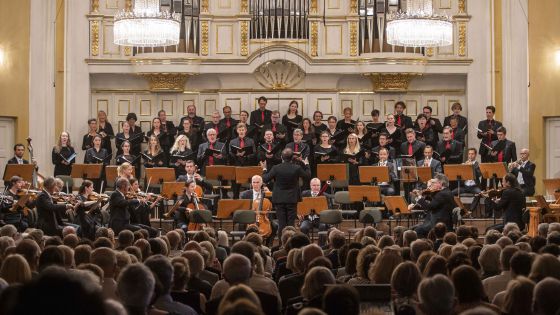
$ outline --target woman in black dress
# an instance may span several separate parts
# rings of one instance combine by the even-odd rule
[[[375,147],[379,145],[379,135],[381,131],[385,125],[380,119],[380,111],[376,109],[374,109],[371,113],[372,121],[365,126],[368,131],[372,131],[371,138],[371,147]]]
[[[55,166],[54,171],[54,176],[63,175],[70,175],[72,166],[75,162],[75,151],[71,144],[69,133],[64,130],[60,135],[57,145],[53,147],[52,154],[52,162]]]
[[[169,138],[166,132],[165,133],[162,129],[160,118],[156,117],[152,119],[152,126],[150,131],[146,132],[146,137],[148,138],[152,136],[152,135],[157,137],[160,145],[164,153],[163,153],[166,157],[167,158],[169,154],[171,145],[169,142]]]
[[[105,111],[99,110],[97,118],[97,133],[102,136],[102,148],[107,150],[108,154],[112,154],[112,149],[111,138],[115,136],[111,123],[107,121],[107,115]]]
[[[327,125],[326,125],[322,122],[323,118],[323,115],[321,111],[315,111],[313,115],[313,126],[318,136],[317,137],[318,139],[322,131],[324,131],[328,129]]]
[[[403,135],[402,130],[395,125],[395,118],[393,114],[388,114],[386,117],[386,123],[385,128],[382,129],[382,133],[383,132],[387,133],[389,137],[388,140],[388,144],[395,149],[396,153],[400,151],[400,146],[403,141]]]
[[[102,164],[105,166],[110,163],[110,157],[106,149],[101,147],[102,143],[102,137],[99,135],[95,135],[93,139],[93,147],[87,150],[84,159],[84,164]],[[102,189],[101,184],[105,177],[104,166],[102,169],[100,178],[92,180],[94,184],[95,190],[102,193]]]
[[[166,157],[159,143],[159,138],[155,135],[151,135],[148,139],[148,145],[147,150],[145,150],[143,155],[144,159],[144,164],[145,168],[162,167],[166,166]]]
[[[186,174],[185,166],[188,159],[190,159],[187,157],[193,153],[191,149],[189,140],[186,135],[180,135],[175,139],[175,143],[171,149],[171,153],[169,162],[169,166],[175,168],[175,177],[177,178],[182,175]]]
[[[323,131],[320,136],[320,142],[314,148],[315,155],[315,159],[316,164],[335,163],[338,161],[338,155],[336,147],[330,143],[330,136],[328,131]]]
[[[82,150],[86,151],[92,147],[93,145],[93,139],[97,134],[97,121],[95,118],[91,118],[89,119],[88,120],[88,125],[89,129],[87,134],[83,136],[82,146]]]
[[[289,105],[288,111],[282,118],[282,124],[287,127],[288,138],[288,142],[293,142],[293,131],[299,127],[300,129],[303,118],[302,116],[298,114],[298,106],[299,108],[298,101],[292,100]]]
[[[186,119],[183,122],[182,127],[183,125],[183,129],[182,131],[178,131],[178,133],[177,137],[181,135],[185,135],[188,139],[190,144],[191,149],[195,152],[197,152],[200,144],[200,140],[199,135],[197,132],[192,130],[192,125],[190,120]]]
[[[137,160],[137,156],[135,156],[130,153],[131,147],[131,145],[129,141],[124,141],[119,149],[122,153],[116,157],[116,163],[117,165],[121,165],[124,163],[128,163],[132,165],[133,165],[137,162],[134,160]]]
[[[362,150],[359,143],[357,135],[354,133],[350,133],[347,138],[346,146],[342,152],[341,161],[349,164],[349,180],[348,178],[349,185],[360,185],[359,174],[359,165],[365,165],[366,157],[360,153]]]

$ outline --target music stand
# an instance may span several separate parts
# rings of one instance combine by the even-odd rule
[[[445,164],[444,167],[444,173],[450,181],[458,181],[457,191],[458,189],[458,196],[460,196],[461,181],[474,180],[474,172],[473,165],[459,164]]]
[[[363,202],[364,210],[366,207],[366,202],[381,202],[380,186],[373,186],[363,185],[365,186],[357,185],[350,185],[348,188],[350,201],[355,202]]]
[[[312,213],[318,214],[324,210],[328,210],[328,204],[326,196],[320,196],[316,197],[304,197],[297,205],[297,214],[301,216],[308,215]]]
[[[390,182],[389,170],[389,166],[359,166],[359,175],[361,183],[370,183],[372,186],[376,186],[378,182]]]
[[[106,166],[105,167],[105,179],[107,183],[114,182],[118,177],[118,168],[119,166],[112,165],[108,165]],[[132,174],[134,178],[135,176],[135,169],[136,168],[132,167]]]
[[[551,179],[543,179],[543,183],[545,188],[546,194],[548,196],[554,196],[555,191],[558,189],[560,189],[560,178],[553,178]]]
[[[408,204],[404,197],[402,196],[384,196],[383,200],[386,206],[389,211],[392,211],[395,216],[400,217],[406,215],[408,220],[408,225],[410,228],[410,216],[412,213],[408,208]]]
[[[431,167],[427,166],[427,167],[422,166],[416,168],[418,179],[419,181],[423,182],[427,182],[431,179],[433,178],[433,171]]]
[[[348,177],[348,164],[344,163],[339,163],[335,164],[317,164],[317,177],[322,181],[331,181],[331,193],[333,186],[335,180],[341,182],[345,182]]]
[[[479,164],[480,170],[484,179],[488,179],[490,178],[494,179],[494,182],[496,186],[495,188],[497,188],[497,182],[498,178],[502,178],[506,175],[507,171],[507,169],[505,163],[499,162],[495,162],[497,163],[483,163]]]
[[[4,172],[3,180],[6,182],[10,180],[14,176],[19,176],[24,180],[28,182],[32,182],[33,176],[33,172],[35,168],[35,164],[6,164]]]
[[[216,217],[219,221],[220,229],[222,229],[222,221],[231,217],[234,212],[238,210],[246,210],[251,209],[251,200],[247,199],[220,199],[218,202]]]
[[[178,197],[184,193],[185,186],[185,182],[163,182],[162,186],[161,195],[166,198],[168,199],[172,199],[176,200]]]
[[[146,174],[145,178],[149,180],[151,184],[152,183],[156,182],[161,185],[165,182],[171,182],[175,181],[175,172],[174,168],[160,167],[156,167],[152,168],[145,168]]]
[[[81,179],[87,179],[92,180],[99,179],[101,175],[103,167],[103,164],[72,164],[71,176],[72,178]]]
[[[262,167],[258,166],[247,166],[245,167],[235,167],[235,175],[236,183],[241,185],[244,184],[251,183],[252,178],[254,175],[258,175],[262,176],[262,171],[263,173]]]

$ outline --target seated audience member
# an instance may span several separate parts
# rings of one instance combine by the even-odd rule
[[[298,314],[302,308],[310,307],[321,308],[322,306],[322,301],[327,285],[336,283],[334,276],[330,270],[324,267],[314,267],[308,271],[305,277],[304,283],[301,289],[301,296],[291,300],[292,304],[288,305],[286,310],[286,314]]]
[[[422,313],[429,315],[447,315],[454,314],[455,296],[455,292],[453,284],[446,276],[438,274],[430,278],[426,278],[421,281],[418,287],[418,296],[419,302],[418,306]]]
[[[329,286],[326,290],[323,297],[323,301],[322,308],[326,314],[331,315],[345,314],[346,315],[358,315],[360,312],[360,301],[358,291],[354,287],[347,285],[338,285],[334,286]]]
[[[542,280],[535,285],[533,292],[533,308],[532,310],[535,315],[540,315],[553,314],[559,310],[560,310],[560,299],[558,299],[557,295],[560,290],[560,280],[548,277]],[[522,297],[525,299],[528,297]]]
[[[155,286],[155,279],[149,268],[142,264],[132,264],[124,269],[120,274],[117,283],[117,293],[121,302],[125,308],[129,315],[136,314],[147,314],[151,307],[150,308]]]
[[[512,257],[518,250],[515,246],[508,246],[502,250],[500,254],[500,262],[501,274],[487,278],[482,281],[483,285],[489,301],[492,301],[495,295],[499,292],[504,291],[509,281],[512,279],[510,267],[510,261]]]
[[[482,306],[489,308],[495,312],[499,312],[498,308],[491,304],[486,302],[487,298],[481,281],[478,274],[475,269],[470,266],[460,266],[455,269],[451,275],[451,279],[453,283],[457,300],[457,304],[454,311],[458,314],[464,311],[475,307]]]
[[[104,277],[102,287],[102,294],[105,299],[117,299],[116,290],[117,284],[114,278],[115,273],[117,268],[117,260],[115,252],[111,248],[98,248],[92,251],[90,261],[94,264],[98,266],[102,269],[104,273]]]
[[[501,309],[502,314],[513,315],[523,315],[532,313],[532,302],[530,298],[533,296],[533,290],[535,286],[535,283],[529,279],[525,277],[519,277],[512,280],[508,283],[506,291],[503,305]]]

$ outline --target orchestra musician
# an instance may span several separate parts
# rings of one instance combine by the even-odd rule
[[[89,118],[88,121],[89,130],[87,134],[83,136],[82,149],[82,150],[86,151],[91,148],[93,147],[93,140],[94,138],[97,134],[97,120],[94,118]]]
[[[317,110],[316,110],[313,115],[313,121],[312,123],[316,133],[319,134],[323,131],[327,130],[328,129],[327,125],[326,125],[322,122],[323,118],[323,114],[321,111]]]
[[[70,204],[56,204],[53,200],[53,194],[59,192],[59,188],[54,177],[47,177],[44,182],[43,189],[37,198],[36,205],[38,217],[37,228],[41,229],[46,235],[53,236],[62,236],[63,223],[62,216],[66,209],[73,209],[74,206]],[[100,137],[99,140],[101,142]]]
[[[277,164],[281,163],[281,149],[283,149],[282,144],[279,142],[274,140],[274,135],[272,130],[269,129],[264,132],[264,143],[260,145],[257,149],[257,159],[260,163],[266,161],[266,163],[270,168]]]
[[[288,141],[287,127],[280,123],[280,112],[276,110],[271,113],[271,122],[265,125],[261,132],[260,139],[264,139],[264,134],[266,130],[272,130],[275,140],[285,145]]]
[[[22,193],[25,195],[23,191],[27,183],[19,176],[12,176],[9,181],[9,187],[2,198],[3,201],[0,207],[4,223],[14,225],[20,233],[24,231],[29,227],[28,219],[23,208],[17,205],[18,202]],[[25,204],[25,208],[32,209],[35,205],[35,201],[30,198],[29,197]]]
[[[126,229],[133,232],[142,229],[138,226],[131,224],[130,219],[130,206],[134,204],[136,200],[128,199],[127,200],[126,195],[130,190],[131,186],[129,180],[125,178],[119,178],[116,183],[116,189],[111,195],[109,201],[110,216],[109,221],[109,227],[117,234]]]
[[[107,115],[105,111],[99,110],[97,117],[97,134],[102,135],[102,148],[107,150],[108,154],[112,154],[111,138],[115,136],[111,123],[107,121]]]
[[[379,161],[377,162],[377,166],[386,167],[388,168],[389,174],[390,182],[383,182],[377,183],[380,187],[381,194],[388,196],[395,195],[396,193],[394,186],[393,186],[397,181],[396,169],[393,163],[389,161],[389,152],[387,148],[381,148],[379,151]]]
[[[443,173],[443,169],[441,163],[441,162],[436,159],[433,158],[433,147],[427,145],[424,149],[423,153],[425,157],[421,160],[417,160],[417,166],[420,167],[430,167],[432,171],[432,174]]]
[[[259,108],[251,112],[250,117],[250,124],[255,127],[259,129],[259,134],[262,128],[267,124],[271,123],[271,118],[272,112],[266,108],[267,102],[267,97],[261,96],[258,100],[258,104]]]
[[[533,196],[535,193],[535,181],[534,172],[536,167],[535,163],[529,161],[529,156],[530,154],[528,149],[524,148],[520,152],[520,159],[516,161],[509,164],[508,167],[509,171],[516,177],[519,184],[525,196]]]
[[[57,144],[53,147],[52,152],[52,162],[54,165],[54,176],[63,175],[70,175],[71,173],[72,166],[75,162],[75,151],[71,144],[69,133],[63,130],[60,135]]]
[[[204,118],[196,115],[196,106],[192,104],[187,106],[187,116],[182,117],[179,124],[178,130],[179,132],[183,131],[183,124],[184,120],[190,120],[191,123],[191,127],[195,133],[197,133],[202,138],[202,134],[204,125]]]
[[[417,140],[415,131],[411,128],[405,129],[406,138],[406,142],[403,142],[400,147],[400,154],[404,156],[409,156],[415,160],[421,160],[423,157],[423,152],[426,145],[422,142]]]
[[[469,148],[467,154],[467,160],[462,164],[468,165],[472,165],[474,172],[474,180],[466,180],[460,188],[460,193],[467,193],[476,195],[480,194],[481,190],[479,186],[480,186],[480,179],[482,175],[479,164],[476,160],[477,151],[476,148]],[[474,209],[478,203],[473,200],[473,202],[471,205],[471,209]],[[454,195],[458,195],[459,189],[455,188],[453,192]],[[480,196],[475,196],[473,199],[480,198]]]
[[[282,116],[281,124],[287,127],[287,133],[289,137],[288,141],[292,141],[293,131],[298,128],[301,128],[302,121],[303,119],[302,115],[298,114],[298,106],[299,108],[298,101],[292,100],[289,104],[287,113]]]
[[[7,161],[7,164],[29,164],[29,160],[24,159],[25,147],[23,144],[19,143],[13,146],[14,153],[14,157],[13,157]],[[32,160],[33,164],[37,164],[35,160]]]
[[[488,194],[484,192],[482,193],[487,199],[487,207],[503,211],[503,223],[488,228],[491,229],[495,229],[502,232],[504,226],[509,222],[513,222],[517,224],[522,231],[525,225],[522,219],[522,212],[525,205],[525,197],[521,188],[520,187],[516,176],[511,173],[507,173],[502,180],[503,189],[501,191],[501,196],[490,198]]]
[[[269,190],[265,186],[263,191],[263,178],[259,175],[254,175],[251,180],[251,189],[243,191],[240,195],[238,199],[245,199],[252,200],[252,202],[258,201],[262,198],[261,191],[268,192]],[[272,231],[270,236],[265,241],[268,247],[272,244],[273,240],[276,235],[278,231],[278,223],[274,220],[269,217],[270,222]]]
[[[149,137],[148,142],[148,146],[143,155],[144,159],[144,168],[163,167],[167,164],[166,161],[166,157],[160,145],[158,137],[154,134]]]
[[[293,226],[297,216],[296,205],[301,199],[301,193],[299,187],[299,179],[302,178],[304,182],[308,180],[310,176],[310,172],[307,159],[303,160],[303,166],[298,163],[292,163],[293,151],[289,148],[285,148],[282,152],[282,163],[274,166],[268,169],[266,163],[263,163],[263,182],[268,183],[274,180],[275,182],[273,190],[272,200],[278,219],[278,233],[280,234],[287,225]]]
[[[441,164],[461,164],[463,152],[462,147],[462,143],[452,139],[451,135],[452,129],[450,126],[445,126],[443,132],[443,139],[438,142],[437,147],[437,151],[440,157]]]
[[[453,231],[452,214],[452,210],[456,207],[452,192],[448,189],[449,182],[446,176],[442,174],[436,174],[432,180],[432,184],[429,188],[433,193],[431,200],[429,200],[424,196],[416,196],[416,204],[409,205],[409,209],[413,209],[416,205],[428,212],[424,222],[414,227],[414,228],[419,237],[427,237],[429,232],[437,223],[441,222],[445,224],[448,231]]]
[[[160,119],[161,125],[161,130],[165,133],[166,133],[168,138],[166,142],[170,144],[174,142],[175,135],[177,134],[177,130],[173,122],[168,120],[167,119],[167,115],[165,110],[162,109],[158,111],[158,118]]]
[[[220,165],[226,165],[225,144],[216,140],[217,134],[214,129],[209,129],[206,133],[208,141],[200,145],[198,149],[197,160],[201,166],[201,169],[204,171],[206,166]],[[213,152],[207,155],[207,149],[215,150],[221,153]]]
[[[169,165],[175,169],[175,179],[182,175],[186,174],[185,169],[186,162],[193,157],[188,158],[194,153],[191,149],[190,142],[186,135],[179,135],[175,140],[170,153]]]
[[[462,107],[460,103],[456,102],[451,105],[452,114],[444,118],[444,126],[451,126],[450,122],[451,118],[456,118],[458,123],[458,128],[465,134],[467,134],[468,126],[468,119],[465,117],[461,115]]]
[[[401,144],[403,141],[403,130],[399,128],[395,125],[395,116],[392,114],[386,114],[386,121],[385,128],[381,129],[381,133],[387,134],[387,143],[396,150],[394,152],[400,152]]]
[[[375,109],[371,111],[371,115],[372,121],[366,125],[366,129],[368,130],[372,130],[373,131],[371,137],[371,147],[375,147],[379,145],[379,136],[381,131],[384,127],[385,125],[380,119],[380,111],[376,109]]]
[[[221,123],[221,119],[220,112],[216,110],[212,113],[211,117],[211,121],[207,123],[204,126],[204,130],[203,135],[204,137],[208,129],[215,129],[218,135],[227,128],[226,126]],[[218,139],[221,141],[224,142],[228,139],[226,137]]]
[[[116,157],[115,162],[116,160],[116,165],[120,165],[124,163],[128,163],[132,165],[136,165],[137,158],[138,157],[131,154],[131,143],[127,140],[123,141],[119,149],[121,153]]]
[[[152,124],[151,129],[146,134],[146,138],[149,139],[153,136],[157,138],[160,147],[163,153],[162,153],[166,161],[167,160],[171,145],[169,141],[169,137],[166,132],[162,130],[162,125],[160,119],[156,117],[152,119]]]
[[[482,163],[492,162],[493,159],[491,158],[490,153],[487,146],[491,146],[493,141],[497,140],[497,129],[503,126],[501,122],[494,120],[495,108],[494,106],[486,106],[486,120],[483,120],[478,123],[477,133],[477,137],[481,140],[479,151],[481,158]]]
[[[498,162],[511,163],[518,160],[517,158],[515,142],[511,141],[506,138],[507,131],[505,127],[502,126],[497,129],[496,136],[497,134],[497,140],[494,140],[491,145],[492,149],[489,153],[491,158],[491,162]]]
[[[119,179],[120,178],[124,178],[129,180],[129,181],[134,178],[133,169],[134,169],[130,163],[126,162],[123,163],[117,167],[117,176],[118,176],[115,180],[115,181]]]
[[[188,160],[185,164],[185,174],[178,177],[176,182],[187,182],[194,181],[197,185],[202,187],[205,192],[212,192],[213,186],[210,182],[206,181],[197,171],[197,166],[193,160]]]
[[[198,133],[192,130],[191,125],[192,125],[190,120],[189,119],[185,119],[182,124],[182,130],[177,132],[177,137],[181,135],[185,135],[189,140],[190,145],[193,152],[197,152],[200,144],[200,139],[201,139]]]
[[[329,228],[328,224],[320,223],[318,214],[313,212],[302,217],[300,223],[300,231],[305,234],[308,235],[310,231],[314,228],[320,231],[327,231]],[[321,194],[321,182],[319,178],[314,178],[310,180],[310,190],[304,190],[302,193],[302,197],[317,197],[321,195],[326,195],[324,192]],[[329,196],[327,196],[327,200],[330,200]]]
[[[152,212],[163,198],[161,195],[144,194],[140,191],[139,182],[136,178],[129,179],[130,185],[130,192],[132,201],[129,206],[130,218],[130,223],[135,226],[147,230],[151,237],[156,237],[158,233],[157,229],[151,227],[150,216]]]
[[[80,186],[78,190],[78,194],[75,200],[80,203],[75,209],[76,217],[75,221],[79,226],[78,233],[80,237],[84,237],[92,241],[96,240],[95,239],[95,234],[98,227],[98,224],[94,217],[94,212],[99,210],[101,204],[97,203],[92,204],[94,205],[86,206],[84,204],[85,202],[90,201],[90,197],[94,192],[94,185],[92,181],[88,180],[84,180]]]
[[[438,141],[438,137],[437,132],[433,129],[431,125],[429,125],[427,116],[423,114],[418,115],[416,120],[414,129],[417,135],[417,140],[423,142],[427,145],[431,145],[432,147],[436,146]]]
[[[378,137],[379,141],[379,145],[373,148],[372,151],[373,155],[372,153],[370,160],[374,160],[371,162],[375,163],[377,162],[379,158],[378,154],[381,149],[384,148],[388,150],[389,155],[388,160],[394,160],[396,156],[396,152],[394,148],[393,147],[389,145],[388,140],[389,138],[387,133],[383,132],[381,132]]]
[[[196,181],[187,181],[185,184],[184,194],[180,197],[179,201],[179,206],[174,212],[174,220],[177,227],[187,232],[189,223],[189,213],[195,209],[187,207],[194,203],[194,199],[197,198],[195,190],[196,186]]]
[[[410,129],[408,128],[413,128],[413,123],[411,117],[408,116],[403,113],[406,108],[405,102],[399,101],[394,104],[394,108],[395,112],[394,114],[395,122],[396,126],[403,130]]]

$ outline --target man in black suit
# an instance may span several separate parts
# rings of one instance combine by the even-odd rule
[[[201,171],[204,175],[205,171],[205,166],[210,165],[210,166],[217,165],[225,165],[226,161],[225,144],[221,142],[217,141],[217,132],[213,129],[209,129],[206,134],[208,141],[200,145],[198,150],[197,157],[198,162],[201,167]],[[220,153],[213,153],[209,155],[206,155],[206,150],[209,149],[220,151]]]
[[[194,105],[189,105],[187,108],[187,116],[182,117],[178,126],[178,131],[181,132],[183,131],[183,121],[188,118],[191,122],[191,128],[195,130],[201,137],[202,135],[204,124],[204,118],[197,116],[196,111],[196,106]]]
[[[233,130],[239,121],[231,117],[232,113],[232,110],[230,106],[226,105],[227,106],[224,106],[222,110],[224,116],[225,117],[220,120],[220,123],[226,128],[230,128],[231,132],[227,135],[227,140],[230,140],[233,136]]]
[[[478,204],[478,200],[480,199],[479,193],[481,192],[480,185],[480,179],[482,176],[479,164],[476,160],[477,151],[476,148],[469,148],[467,154],[467,160],[464,164],[473,166],[474,180],[466,180],[460,188],[461,193],[467,193],[476,195],[471,205],[471,210],[475,208]],[[453,191],[453,195],[458,195],[459,191],[456,187]]]
[[[256,165],[256,154],[255,145],[253,139],[246,137],[247,128],[244,123],[239,123],[236,128],[238,136],[230,141],[229,147],[230,165],[237,166],[252,166]],[[232,184],[233,198],[236,199],[239,197],[240,185],[236,182]]]
[[[66,209],[72,209],[72,205],[68,204],[55,204],[53,201],[52,196],[57,190],[56,182],[54,177],[49,177],[44,181],[43,190],[39,195],[36,202],[37,212],[38,216],[37,227],[42,230],[46,235],[53,236],[62,236],[62,231],[64,223],[62,221],[62,213],[64,213]]]
[[[161,128],[163,132],[165,132],[168,139],[167,143],[173,144],[175,139],[175,136],[177,132],[177,130],[173,122],[167,120],[167,116],[165,110],[161,109],[158,113],[158,118],[160,119],[161,123]]]
[[[419,237],[427,237],[430,230],[434,227],[436,223],[441,222],[445,224],[449,232],[453,230],[452,215],[453,209],[456,207],[452,192],[448,189],[449,182],[446,176],[442,174],[436,174],[433,179],[431,189],[435,190],[439,190],[433,197],[431,201],[426,200],[423,196],[416,200],[416,205],[412,204],[408,207],[412,208],[417,205],[422,209],[427,211],[428,213],[423,223],[414,227],[415,230]]]
[[[259,175],[254,175],[251,180],[251,189],[241,192],[238,199],[246,199],[254,201],[259,200],[260,202],[261,196],[261,191],[268,191],[267,187],[263,189],[263,178]],[[269,213],[269,219],[271,226],[271,234],[265,241],[268,247],[272,244],[273,240],[277,233],[278,227],[278,223],[271,218]]]
[[[268,130],[272,130],[275,140],[282,143],[285,145],[288,137],[287,132],[287,127],[280,123],[280,112],[276,110],[271,113],[271,121],[269,124],[265,124],[264,128],[262,130],[259,139],[260,143],[264,137],[264,133]]]
[[[282,152],[282,163],[274,166],[268,171],[265,162],[263,169],[264,174],[263,181],[267,183],[273,180],[275,181],[273,192],[272,201],[275,207],[279,225],[279,233],[288,225],[293,226],[297,215],[296,208],[297,202],[301,200],[301,195],[299,185],[299,179],[308,180],[310,176],[310,172],[307,160],[304,160],[304,166],[292,163],[293,151],[286,147]]]
[[[423,142],[416,140],[416,133],[412,128],[408,128],[405,132],[407,141],[401,144],[400,151],[400,155],[405,155],[412,156],[416,161],[423,159],[423,153],[425,146]]]
[[[497,132],[498,128],[502,127],[502,123],[498,121],[494,120],[495,108],[494,106],[486,106],[486,120],[483,120],[478,123],[477,133],[477,137],[481,140],[479,151],[481,158],[482,163],[492,162],[492,159],[489,155],[489,150],[487,146],[492,146],[492,142],[498,139],[497,136]]]
[[[400,101],[395,103],[394,108],[395,112],[394,114],[395,120],[395,124],[400,128],[404,130],[409,128],[413,128],[413,123],[411,117],[408,116],[404,114],[404,110],[406,109],[406,106],[404,102]]]
[[[493,141],[491,145],[492,149],[489,153],[492,162],[498,162],[511,163],[518,160],[517,158],[515,142],[511,141],[506,138],[507,134],[507,129],[503,126],[497,129],[497,140]]]
[[[451,138],[454,140],[461,142],[462,142],[464,146],[466,143],[465,133],[459,126],[457,117],[451,117],[449,123],[450,121],[451,133]]]
[[[310,230],[313,228],[317,228],[320,231],[325,231],[329,228],[327,224],[320,223],[319,219],[319,215],[316,213],[311,213],[300,218],[300,231],[308,236]],[[313,178],[310,182],[310,190],[306,190],[302,192],[302,197],[317,197],[320,192],[321,188],[321,181],[317,178]],[[329,196],[327,196],[327,200],[330,200]],[[324,192],[323,195],[327,195]]]
[[[437,160],[433,158],[433,148],[429,145],[425,147],[423,152],[424,156],[423,160],[418,160],[417,162],[417,166],[420,167],[430,167],[432,171],[432,176],[438,173],[443,173],[443,169],[440,161]]]
[[[267,98],[263,96],[261,96],[258,100],[258,104],[259,108],[251,112],[250,117],[250,124],[254,126],[259,128],[259,132],[264,126],[264,125],[272,123],[271,122],[271,117],[272,113],[270,110],[266,109],[267,102]]]
[[[439,119],[432,117],[432,107],[430,106],[424,106],[423,109],[423,113],[427,118],[427,123],[431,128],[434,132],[434,140],[436,144],[439,140],[439,133],[443,133],[443,127]]]
[[[389,154],[388,160],[394,160],[396,156],[396,153],[394,148],[388,144],[388,134],[383,132],[379,134],[379,145],[375,147],[372,149],[372,153],[370,158],[370,162],[376,163],[379,159],[379,151],[383,148],[387,149]]]
[[[444,122],[444,126],[451,126],[450,119],[454,117],[457,118],[458,122],[458,128],[462,130],[464,134],[467,134],[468,124],[468,119],[460,114],[462,110],[462,107],[460,103],[457,102],[452,105],[451,109],[453,113],[449,116],[445,117]]]
[[[443,140],[439,141],[437,147],[437,151],[440,157],[441,164],[460,164],[462,161],[462,143],[452,139],[451,134],[451,127],[446,126],[443,131]]]
[[[177,178],[177,182],[182,182],[195,181],[197,185],[202,187],[206,193],[211,193],[213,188],[212,184],[205,180],[197,171],[195,163],[192,159],[185,162],[185,168],[186,174],[182,175]]]
[[[388,168],[390,182],[379,182],[380,189],[382,194],[386,196],[388,195],[391,196],[396,194],[394,187],[394,183],[397,183],[398,181],[396,173],[396,169],[392,162],[388,161],[389,157],[389,152],[387,148],[381,148],[379,152],[379,161],[376,166],[383,166]]]
[[[294,158],[300,161],[307,159],[310,153],[310,149],[308,145],[302,141],[303,137],[303,131],[298,128],[294,130],[293,135],[293,139],[294,141],[287,144],[286,147],[292,150],[294,154]]]
[[[203,134],[205,136],[207,131],[210,129],[215,129],[218,135],[223,131],[227,129],[227,127],[221,123],[220,116],[221,118],[219,111],[214,111],[211,116],[211,121],[205,124]],[[218,140],[224,142],[227,140],[227,135]],[[204,137],[204,140],[208,140],[205,137]]]
[[[486,198],[490,207],[494,207],[494,209],[503,210],[503,224],[499,224],[488,228],[489,229],[495,229],[502,231],[504,226],[509,222],[513,222],[517,224],[522,231],[525,225],[522,219],[522,211],[526,204],[524,195],[517,181],[517,177],[511,173],[507,173],[503,178],[502,182],[504,189],[499,199],[494,199]]]
[[[133,232],[142,229],[138,226],[130,224],[130,217],[129,208],[134,202],[134,200],[127,200],[125,196],[126,192],[128,192],[130,187],[130,182],[125,178],[119,178],[116,183],[116,190],[111,194],[109,202],[110,215],[109,222],[109,226],[117,235],[121,231],[127,229]]]
[[[521,159],[509,164],[508,168],[513,175],[515,175],[520,186],[523,191],[525,196],[533,196],[535,192],[535,180],[534,173],[536,166],[533,162],[529,161],[529,149],[523,148],[520,152]]]
[[[264,134],[264,143],[257,147],[257,160],[260,162],[266,161],[268,167],[272,168],[275,165],[281,163],[281,149],[283,149],[283,145],[280,142],[274,141],[274,135],[272,130],[266,130]],[[276,147],[279,146],[279,148]]]
[[[14,153],[14,157],[8,160],[6,164],[29,164],[29,161],[23,158],[25,150],[25,146],[23,144],[19,143],[13,147]]]

